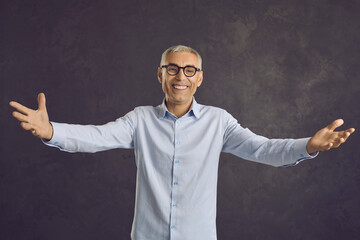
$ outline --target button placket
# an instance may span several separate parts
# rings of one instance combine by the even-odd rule
[[[179,121],[178,119],[174,121],[174,147],[173,166],[172,187],[171,203],[170,207],[171,211],[170,216],[170,230],[173,231],[176,227],[176,217],[177,197],[177,191],[179,183],[178,174],[178,166],[179,162],[177,158],[178,148],[179,148],[181,143],[180,138],[180,132],[179,128],[180,124],[180,119]]]

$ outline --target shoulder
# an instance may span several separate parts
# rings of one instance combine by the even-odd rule
[[[204,118],[202,119],[207,119],[213,121],[217,121],[225,126],[229,125],[230,124],[237,124],[238,122],[231,114],[224,109],[219,107],[205,105],[197,104],[199,105],[199,109],[200,117]]]
[[[147,119],[159,116],[161,110],[160,106],[137,106],[139,107],[135,107],[135,108],[133,111],[135,116],[139,119]]]
[[[141,112],[145,113],[154,111],[156,107],[152,106],[138,106],[136,107],[135,107],[134,111],[137,112]]]
[[[219,107],[212,106],[206,105],[198,104],[199,113],[202,115],[210,115],[223,116],[228,113],[227,112],[226,110]]]
[[[140,106],[136,107],[131,111],[122,117],[116,120],[119,121],[124,121],[129,123],[134,128],[135,128],[140,124],[144,122],[149,121],[152,119],[153,119],[158,115],[156,107],[150,106]]]

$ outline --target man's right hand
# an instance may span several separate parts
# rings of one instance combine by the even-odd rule
[[[49,119],[46,107],[46,101],[44,93],[40,93],[38,96],[38,109],[36,110],[30,109],[12,100],[9,104],[20,112],[15,111],[11,114],[21,122],[21,126],[26,130],[30,130],[34,136],[48,140],[52,139],[53,133],[53,128],[49,120]]]

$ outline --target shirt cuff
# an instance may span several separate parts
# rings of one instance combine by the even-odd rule
[[[65,132],[66,132],[64,127],[63,124],[54,122],[49,122],[52,124],[53,130],[53,135],[51,139],[50,140],[42,139],[41,140],[44,144],[53,147],[62,148],[59,146],[63,146],[65,142],[66,136]]]
[[[294,166],[301,162],[302,161],[314,158],[320,153],[318,152],[311,154],[308,153],[306,148],[307,144],[310,139],[310,137],[307,138],[303,138],[299,139],[296,140],[293,146],[294,158],[294,159],[298,159],[293,163],[289,164],[283,166],[283,167]]]

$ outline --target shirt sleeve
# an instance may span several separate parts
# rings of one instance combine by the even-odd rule
[[[244,159],[253,161],[278,167],[281,166],[285,167],[288,166],[293,166],[304,160],[316,157],[318,153],[311,155],[306,151],[306,145],[310,138],[292,139],[269,139],[265,137],[257,135],[252,132],[247,128],[243,128],[229,113],[225,112],[225,125],[224,142],[222,151],[233,154]]]
[[[42,140],[45,145],[56,147],[63,151],[70,152],[92,152],[90,153],[101,151],[117,148],[134,148],[134,143],[133,138],[136,127],[136,115],[135,110],[116,120],[103,125],[85,125],[71,124],[52,122],[51,123],[53,127],[53,137],[50,141]]]

